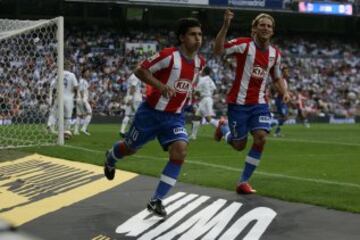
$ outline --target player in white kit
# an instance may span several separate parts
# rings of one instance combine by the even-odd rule
[[[198,109],[196,111],[195,116],[199,118],[193,122],[192,132],[190,138],[192,139],[196,139],[199,127],[200,127],[200,119],[205,118],[207,122],[211,124],[215,127],[219,126],[218,125],[218,120],[213,118],[215,114],[213,107],[213,95],[216,90],[216,86],[214,82],[210,76],[211,70],[209,67],[205,67],[202,72],[202,76],[200,77],[197,85],[195,90],[200,97],[200,101],[198,105]]]
[[[85,79],[89,79],[90,75],[90,73],[89,69],[84,69],[82,72],[82,76],[79,81],[79,85],[78,90],[76,104],[76,114],[77,116],[75,124],[74,134],[77,135],[79,134],[79,129],[80,125],[81,127],[80,131],[86,135],[90,135],[90,134],[87,130],[92,117],[92,109],[89,102],[89,90],[88,92],[89,85],[88,81]]]
[[[57,105],[56,98],[56,93],[57,83],[56,79],[53,79],[50,84],[49,93],[48,103],[50,107],[49,111],[49,115],[47,123],[47,128],[50,133],[56,134],[57,132],[55,126],[56,128],[57,117],[56,115],[58,107]]]
[[[69,71],[71,65],[67,62],[65,65],[64,76],[64,90],[63,94],[64,104],[64,131],[70,131],[70,124],[73,110],[74,106],[74,100],[77,93],[78,83],[78,81],[74,73],[73,73]]]
[[[124,117],[121,124],[120,133],[121,136],[124,137],[126,130],[126,128],[134,115],[138,107],[142,101],[142,91],[141,93],[142,86],[141,81],[134,75],[136,74],[131,74],[127,80],[128,87],[126,97],[125,95],[124,101],[126,106],[125,107],[125,112]]]

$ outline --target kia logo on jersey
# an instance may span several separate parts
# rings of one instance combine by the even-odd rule
[[[252,77],[255,78],[259,78],[263,79],[265,75],[265,71],[266,72],[261,66],[256,65],[256,67],[255,65],[252,71]]]
[[[174,83],[174,87],[177,92],[182,93],[186,93],[190,91],[192,86],[190,82],[189,81],[184,79],[181,79],[179,80]]]

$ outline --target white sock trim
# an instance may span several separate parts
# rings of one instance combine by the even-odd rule
[[[164,182],[172,186],[173,186],[175,185],[177,180],[175,179],[162,174],[160,178],[160,181]]]
[[[251,156],[247,156],[245,160],[245,162],[255,166],[258,166],[260,164],[260,160],[252,157]]]

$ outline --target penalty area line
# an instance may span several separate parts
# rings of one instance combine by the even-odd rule
[[[264,176],[277,178],[288,179],[297,181],[310,182],[310,183],[323,184],[339,186],[356,188],[360,189],[360,184],[351,183],[326,180],[322,179],[308,178],[301,177],[282,174],[275,173],[271,173],[260,171],[255,171],[254,174]],[[209,163],[190,160],[186,160],[186,163],[203,166],[230,171],[239,172],[243,169],[222,165]],[[96,153],[104,153],[103,151],[95,150],[83,147],[76,146],[72,145],[64,145],[63,147],[76,149],[89,152]],[[169,159],[167,158],[155,157],[151,156],[141,155],[133,155],[129,157],[141,159],[146,159],[166,161]]]

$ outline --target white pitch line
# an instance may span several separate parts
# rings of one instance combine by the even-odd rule
[[[276,141],[293,142],[313,143],[318,144],[332,144],[346,146],[355,146],[360,147],[360,144],[356,143],[337,142],[328,141],[324,141],[310,140],[302,139],[284,138],[273,138],[272,137],[268,138],[268,139]]]
[[[323,184],[351,187],[360,189],[360,184],[351,183],[326,180],[321,179],[309,178],[300,177],[282,174],[275,173],[271,173],[259,171],[255,171],[255,173],[254,174],[271,177],[287,179],[299,181]],[[186,160],[186,164],[187,163],[220,169],[237,172],[241,172],[242,170],[243,169],[228,166],[203,162],[188,160]],[[165,161],[169,159],[167,158],[156,157],[141,155],[135,155],[137,154],[130,156],[131,157],[145,159],[158,160]],[[95,153],[103,153],[102,151],[85,148],[72,145],[64,145],[64,147],[72,148]]]
[[[298,142],[305,143],[324,144],[340,145],[345,146],[353,146],[360,147],[360,143],[353,143],[343,142],[325,141],[313,140],[303,139],[289,138],[285,137],[281,138],[277,138],[269,136],[269,137],[266,138],[269,140],[279,141],[288,142]],[[199,134],[199,136],[210,137],[212,138],[214,136],[207,134]],[[341,141],[340,139],[339,141]]]

